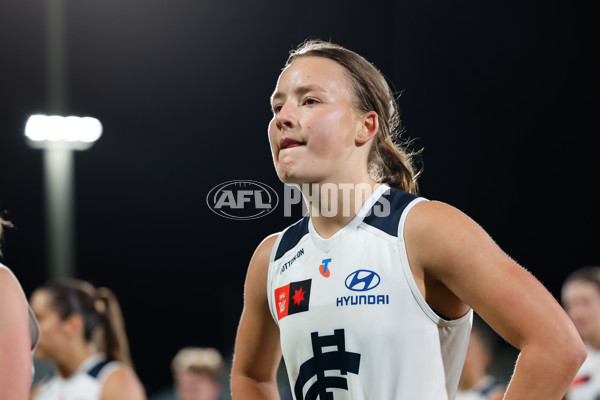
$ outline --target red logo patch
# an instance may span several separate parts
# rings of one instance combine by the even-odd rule
[[[274,290],[274,298],[278,321],[289,315],[310,310],[309,309],[309,304],[311,284],[311,279],[297,282],[292,282],[289,284],[278,288]]]
[[[277,315],[279,321],[284,317],[288,315],[289,299],[289,290],[290,284],[279,288],[275,290],[275,301],[277,309]]]

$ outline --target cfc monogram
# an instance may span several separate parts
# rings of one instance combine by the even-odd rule
[[[318,332],[311,332],[311,339],[314,357],[303,363],[300,367],[297,379],[294,386],[294,393],[297,400],[334,400],[333,393],[326,390],[335,388],[338,389],[348,390],[348,384],[346,376],[348,373],[359,374],[360,358],[360,354],[346,351],[345,344],[345,333],[344,329],[335,329],[333,335],[318,336]],[[303,388],[309,382],[311,382],[307,390],[305,395],[303,395]],[[326,347],[329,351],[323,352]],[[335,373],[339,371],[339,375]],[[316,376],[316,380],[312,379]]]

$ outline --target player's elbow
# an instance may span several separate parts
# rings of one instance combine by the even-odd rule
[[[576,373],[579,369],[587,357],[587,350],[584,344],[579,336],[573,338],[572,348],[569,352],[570,356],[569,356],[567,361],[572,367]]]
[[[279,398],[279,395],[276,382],[275,380],[267,381],[260,381],[250,377],[247,374],[233,373],[231,375],[231,392],[233,400],[242,399],[262,399],[260,400],[269,399],[275,399]]]
[[[571,331],[568,335],[555,343],[554,348],[551,353],[554,357],[557,364],[562,366],[563,370],[570,375],[574,377],[585,360],[587,356],[587,351],[585,346],[579,335],[575,332]]]

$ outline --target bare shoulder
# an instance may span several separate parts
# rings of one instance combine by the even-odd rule
[[[109,374],[103,385],[101,400],[142,400],[147,399],[142,385],[134,371],[130,368],[126,366],[122,366]]]
[[[26,299],[20,284],[14,274],[7,268],[0,263],[0,300],[2,304],[9,304],[14,307],[14,300],[20,298],[25,301]],[[12,300],[13,302],[7,303],[8,300]]]
[[[413,257],[417,262],[419,266],[426,269],[438,266],[450,266],[460,259],[462,260],[466,252],[472,255],[475,250],[480,253],[488,256],[492,254],[500,255],[502,252],[483,228],[466,214],[454,207],[445,203],[436,201],[424,201],[416,204],[407,217],[405,229],[405,238],[413,251]]]
[[[272,251],[277,240],[280,234],[276,233],[269,236],[262,240],[262,241],[257,247],[254,253],[250,262],[250,268],[263,268],[267,266],[269,262]]]
[[[255,252],[254,256],[263,260],[266,258],[267,262],[269,260],[272,250],[280,234],[281,233],[276,233],[266,237],[258,246]]]
[[[438,201],[421,201],[414,205],[407,218],[407,224],[414,229],[420,228],[422,230],[426,230],[434,228],[437,230],[447,228],[454,228],[458,225],[475,223],[474,221],[464,213],[458,209],[446,203]]]
[[[14,275],[7,267],[0,263],[0,283],[3,284],[12,284],[16,279]]]
[[[259,293],[266,292],[266,286],[269,262],[273,248],[279,236],[278,232],[267,237],[259,244],[252,257],[249,264],[246,281],[246,291],[254,289]]]

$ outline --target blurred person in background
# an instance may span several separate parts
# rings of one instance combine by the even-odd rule
[[[561,296],[564,308],[572,320],[582,339],[587,347],[588,355],[576,376],[567,394],[566,399],[571,400],[600,400],[600,266],[587,266],[576,270],[569,275],[563,284]]]
[[[28,399],[32,377],[32,353],[39,339],[39,327],[27,302],[26,296],[14,274],[6,267],[0,263],[0,399],[23,400]],[[2,239],[3,227],[13,225],[0,217],[0,240]],[[3,255],[0,248],[0,257]]]
[[[458,392],[456,396],[456,400],[499,400],[503,398],[505,387],[497,382],[496,378],[487,371],[492,362],[493,356],[493,348],[497,336],[477,314],[474,314],[473,325],[467,350],[466,357],[459,383]]]
[[[35,353],[36,358],[49,359],[55,364],[55,375],[39,383],[33,388],[31,399],[40,400],[146,400],[144,389],[131,366],[129,348],[120,307],[114,294],[108,288],[96,288],[90,283],[74,279],[61,279],[48,282],[34,291],[31,297],[31,306],[40,324],[41,338]]]
[[[172,361],[172,368],[175,384],[175,391],[178,400],[218,400],[221,398],[222,388],[221,384],[225,371],[225,365],[222,356],[216,349],[212,348],[187,347],[180,350],[176,355]]]

